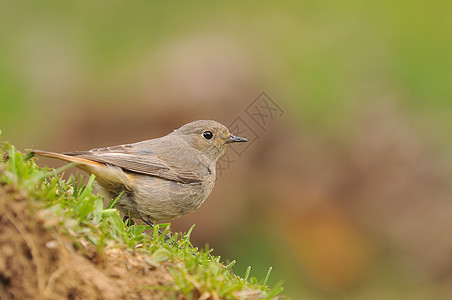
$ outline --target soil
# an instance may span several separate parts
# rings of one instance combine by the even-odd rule
[[[165,263],[153,267],[147,263],[145,254],[116,248],[102,251],[102,258],[95,249],[83,253],[75,248],[68,237],[58,232],[57,226],[48,226],[52,218],[47,214],[35,210],[32,201],[28,199],[26,195],[8,186],[0,186],[0,299],[144,299],[184,298],[171,290],[172,278]]]

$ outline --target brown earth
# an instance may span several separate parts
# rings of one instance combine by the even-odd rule
[[[35,212],[32,201],[28,199],[26,195],[8,186],[0,186],[0,299],[143,299],[160,299],[170,297],[179,299],[184,297],[176,294],[171,289],[172,278],[165,263],[156,266],[152,266],[146,262],[146,255],[117,248],[103,251],[101,257],[93,247],[87,246],[87,251],[82,252],[74,248],[73,244],[68,237],[58,232],[58,227],[49,218],[49,214],[42,211]]]

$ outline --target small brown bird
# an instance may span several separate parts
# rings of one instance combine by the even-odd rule
[[[212,191],[216,177],[216,161],[224,155],[228,144],[236,142],[247,142],[247,139],[232,135],[224,125],[212,120],[198,120],[185,125],[165,136],[136,143],[61,154],[38,150],[31,150],[37,155],[54,158],[76,163],[77,167],[95,176],[98,183],[107,197],[117,197],[123,190],[124,192],[116,207],[127,216],[129,212],[132,217],[141,219],[147,222],[165,221],[177,218],[192,212],[199,208]]]

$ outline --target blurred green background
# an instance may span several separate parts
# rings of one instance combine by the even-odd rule
[[[270,284],[285,280],[286,294],[296,299],[452,299],[452,138],[452,1],[341,1],[295,1],[190,2],[176,3],[141,1],[2,1],[0,5],[0,136],[22,149],[30,147],[55,151],[72,151],[133,142],[163,135],[189,121],[197,119],[214,119],[228,125],[238,116],[243,117],[260,138],[218,178],[214,192],[197,212],[173,222],[173,230],[186,230],[195,223],[194,241],[199,247],[208,242],[225,261],[237,259],[236,272],[243,275],[248,265],[253,265],[251,275],[263,278],[269,266],[274,266]],[[286,113],[269,121],[264,131],[246,117],[245,109],[264,89]],[[41,164],[59,166],[59,162],[40,159]]]

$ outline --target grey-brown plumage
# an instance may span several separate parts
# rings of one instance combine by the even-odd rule
[[[126,215],[130,213],[132,217],[145,219],[153,222],[170,220],[187,214],[197,209],[205,200],[212,191],[215,183],[216,173],[216,162],[225,152],[228,144],[234,142],[246,142],[246,139],[232,135],[225,126],[215,121],[207,120],[199,120],[187,124],[163,137],[136,143],[61,154],[38,150],[31,150],[38,155],[60,159],[76,163],[78,167],[89,173],[94,174],[98,183],[109,197],[115,197],[124,191],[123,195],[118,202],[117,208]]]

